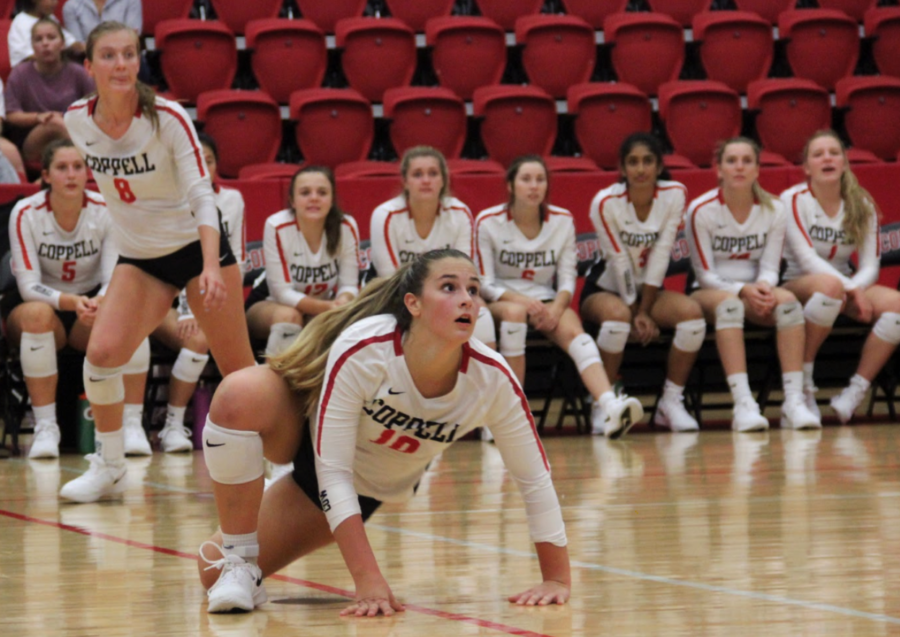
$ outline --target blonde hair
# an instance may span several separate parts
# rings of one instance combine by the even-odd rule
[[[441,190],[439,194],[439,199],[442,200],[450,195],[450,182],[449,171],[446,159],[440,151],[430,146],[420,145],[408,149],[403,155],[401,162],[400,169],[401,176],[405,182],[412,160],[419,158],[426,157],[435,159],[438,163],[443,182]],[[408,192],[404,189],[404,195],[408,197]]]
[[[853,245],[861,245],[868,231],[872,210],[880,218],[880,211],[871,194],[859,184],[858,180],[852,171],[847,157],[845,144],[833,130],[820,130],[813,134],[806,143],[803,150],[804,164],[808,161],[809,151],[812,143],[819,138],[829,137],[837,141],[841,149],[845,164],[840,183],[840,192],[844,205],[844,215],[842,226],[846,236]]]
[[[757,166],[759,165],[761,148],[754,140],[743,136],[737,136],[720,142],[717,146],[714,155],[715,163],[721,167],[725,152],[728,146],[741,143],[749,145],[753,151]],[[774,202],[775,196],[763,189],[758,180],[755,180],[752,185],[752,193],[755,199],[759,204],[761,208],[775,209]]]
[[[115,32],[126,31],[133,35],[139,52],[140,50],[140,38],[136,31],[123,23],[115,21],[105,21],[96,26],[89,34],[86,40],[86,58],[93,63],[94,50],[97,42],[102,36]],[[139,107],[143,115],[149,119],[154,129],[159,129],[159,117],[156,107],[156,93],[151,87],[138,80],[136,86]]]

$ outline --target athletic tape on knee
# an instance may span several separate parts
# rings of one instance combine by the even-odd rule
[[[54,332],[34,333],[22,332],[20,344],[20,362],[24,376],[32,378],[44,378],[58,374],[57,357]]]
[[[828,296],[820,292],[815,292],[807,302],[803,310],[804,316],[807,322],[824,327],[832,327],[841,310],[841,301]]]
[[[872,330],[875,335],[882,340],[894,345],[900,344],[900,314],[891,312],[884,312],[876,322]]]
[[[204,456],[210,477],[218,483],[232,485],[248,483],[261,477],[264,473],[263,443],[260,435],[256,432],[233,430],[218,426],[207,417],[203,433]]]
[[[527,324],[505,321],[501,321],[500,328],[499,349],[501,354],[506,357],[513,357],[524,356],[526,347],[527,329]]]
[[[209,355],[205,354],[200,354],[187,348],[182,348],[180,351],[172,368],[171,375],[179,380],[188,383],[196,383],[199,379],[209,359]]]
[[[743,329],[745,313],[743,302],[736,298],[728,298],[718,304],[715,311],[716,315],[716,330],[729,329]]]
[[[613,354],[621,353],[625,348],[631,329],[631,324],[620,321],[604,321],[601,326],[596,343],[600,350]]]
[[[271,357],[279,354],[288,348],[294,341],[302,329],[300,325],[293,323],[284,323],[276,323],[271,326],[265,352],[267,356]]]
[[[122,373],[127,375],[136,374],[144,374],[149,371],[150,363],[150,348],[149,339],[145,338],[137,348],[129,361],[123,366]]]
[[[600,353],[596,344],[588,334],[582,333],[574,338],[570,344],[567,351],[580,373],[592,364],[601,364],[601,360]]]
[[[86,357],[83,368],[83,377],[86,396],[92,404],[103,405],[119,403],[124,401],[124,385],[122,377],[122,367],[104,368],[92,365]]]
[[[805,324],[805,319],[802,307],[798,300],[790,302],[784,303],[776,306],[775,310],[776,328],[778,331]]]
[[[486,344],[491,344],[496,343],[496,337],[495,324],[492,316],[490,312],[487,308],[480,308],[478,316],[475,324],[474,337]]]
[[[677,323],[675,327],[675,333],[673,341],[673,345],[682,352],[694,352],[699,351],[703,344],[706,333],[706,321],[703,319],[694,319]]]

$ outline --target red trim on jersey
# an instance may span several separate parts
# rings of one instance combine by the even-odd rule
[[[293,221],[287,222],[280,225],[276,226],[275,230],[276,242],[282,266],[285,279],[285,282],[290,283],[290,278],[288,264],[283,248],[279,232],[282,228],[293,225],[296,225],[296,222]]]
[[[75,111],[79,110],[83,108],[88,108],[88,112],[90,113],[90,101],[80,104],[73,104],[66,108],[67,112],[71,111]]]
[[[397,339],[399,332],[399,328],[389,333],[364,339],[360,341],[343,353],[336,362],[327,380],[319,412],[319,418],[316,445],[316,452],[321,458],[321,447],[323,428],[323,422],[334,386],[335,380],[341,368],[349,357],[371,344],[380,343]]]
[[[797,204],[797,200],[800,195],[808,191],[809,190],[802,190],[804,191],[795,192],[792,198],[792,208],[794,219],[804,238],[811,248],[813,244],[801,220]]]
[[[604,216],[603,211],[604,206],[607,200],[611,198],[619,198],[623,196],[628,196],[627,188],[624,194],[616,195],[609,195],[603,199],[601,201],[598,207],[598,216],[612,244],[614,249],[617,253],[621,252],[621,249],[616,241],[614,233],[611,231]]]
[[[707,201],[702,203],[696,207],[692,213],[691,222],[691,227],[697,252],[700,257],[702,265],[705,270],[711,270],[704,254],[698,237],[696,223],[696,216],[700,209],[704,206],[716,200],[714,199],[710,199]]]
[[[32,268],[24,242],[21,225],[23,217],[26,211],[30,209],[31,205],[27,205],[20,210],[16,221],[17,237],[19,241],[23,256],[25,268],[31,270]]]
[[[182,126],[191,142],[197,163],[201,178],[206,176],[201,150],[196,140],[190,125],[185,120],[180,113],[166,106],[157,105],[157,110],[168,113],[174,117]]]
[[[469,360],[471,356],[471,345],[467,342],[463,344],[463,350],[462,357],[459,369],[459,373],[464,374],[468,372]]]
[[[389,233],[389,226],[393,216],[397,214],[408,212],[409,208],[407,207],[402,209],[389,212],[384,225],[384,233],[385,243],[394,268],[399,268],[399,263],[391,245]]]
[[[88,204],[92,204],[101,206],[106,207],[106,203],[105,200],[99,200],[91,199],[88,195],[86,190],[85,192],[83,205],[85,208]]]
[[[344,218],[343,217],[341,223],[349,228],[354,239],[357,258],[358,267],[362,270],[362,264],[359,257],[359,245],[360,243],[358,235],[353,225]]]
[[[403,356],[404,354],[402,347],[402,332],[399,326],[395,328],[393,335],[394,354],[397,356]]]
[[[492,217],[504,214],[506,214],[509,220],[509,214],[508,209],[505,208],[501,210],[487,215],[481,216],[476,220],[475,229],[472,236],[477,239],[477,233],[480,232],[480,224],[484,221]],[[475,242],[479,269],[481,275],[485,275],[483,264],[484,260],[481,254],[478,242]]]
[[[526,415],[536,442],[541,454],[546,470],[550,472],[550,468],[545,451],[541,443],[536,427],[533,416],[529,408],[527,399],[519,384],[513,377],[509,370],[501,363],[474,350],[469,347],[469,353],[474,360],[497,368],[506,376],[520,400],[522,408]]]

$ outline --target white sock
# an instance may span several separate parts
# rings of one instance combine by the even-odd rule
[[[751,391],[749,385],[748,377],[747,373],[740,373],[730,375],[726,378],[729,386],[735,403],[736,403],[745,398],[752,398]]]
[[[858,374],[854,374],[854,375],[850,380],[850,385],[855,385],[864,391],[868,390],[871,384],[871,382],[865,378]]]
[[[184,418],[186,407],[176,407],[168,403],[167,407],[166,424],[171,424],[175,427],[184,425]]]
[[[684,387],[676,385],[675,383],[668,379],[666,379],[664,386],[663,398],[671,398],[680,401],[683,395]]]
[[[609,402],[616,398],[615,393],[611,390],[609,390],[600,395],[598,399],[598,403],[605,409]]]
[[[813,375],[814,369],[814,362],[803,363],[803,385],[804,389],[811,389],[815,387],[814,379]]]
[[[122,428],[112,432],[96,432],[96,441],[99,443],[101,456],[106,463],[116,465],[121,465],[125,463],[124,442],[124,434]]]
[[[224,555],[233,554],[237,555],[249,562],[256,563],[259,552],[258,535],[256,531],[251,533],[233,535],[222,532],[223,542],[222,547]]]
[[[135,404],[130,404],[126,403],[124,406],[123,422],[132,422],[136,421],[142,424],[143,408],[143,403]]]
[[[802,371],[796,372],[788,372],[782,374],[782,382],[785,401],[790,397],[802,398],[803,385],[804,375]]]
[[[55,424],[57,422],[56,409],[56,402],[47,405],[38,407],[34,405],[33,410],[35,422],[44,421],[51,421]]]

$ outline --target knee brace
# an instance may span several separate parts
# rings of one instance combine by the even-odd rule
[[[479,340],[486,344],[492,344],[496,343],[496,337],[495,324],[492,316],[490,312],[487,308],[481,308],[476,321],[473,336]]]
[[[26,377],[35,378],[45,378],[58,374],[58,367],[54,332],[35,333],[23,332],[21,336],[20,347],[20,361],[23,373]]]
[[[717,305],[715,310],[716,316],[716,330],[729,329],[743,329],[744,325],[745,309],[742,301],[737,298],[730,298],[724,300]]]
[[[276,323],[271,326],[265,352],[267,356],[271,357],[279,354],[288,348],[294,341],[302,329],[300,325],[293,323]]]
[[[126,375],[137,374],[144,374],[149,371],[150,363],[150,348],[149,339],[145,338],[137,348],[129,361],[122,367],[122,373]]]
[[[776,328],[778,331],[805,324],[805,320],[803,310],[799,301],[793,301],[791,302],[783,303],[776,306],[775,310]]]
[[[186,383],[196,383],[199,379],[209,359],[209,355],[200,354],[186,348],[181,348],[171,371],[172,376]]]
[[[505,357],[516,357],[525,355],[527,332],[527,324],[504,321],[500,323],[499,351]]]
[[[875,335],[882,340],[894,345],[900,344],[900,314],[892,312],[884,312],[876,322],[872,330]]]
[[[588,334],[582,333],[575,337],[570,344],[567,350],[568,354],[574,362],[580,374],[589,366],[595,364],[601,364],[601,360],[600,353],[596,344]]]
[[[815,292],[806,303],[803,312],[806,321],[813,324],[824,327],[832,327],[841,310],[842,302],[826,295],[820,292]]]
[[[264,461],[262,440],[258,432],[242,431],[224,428],[215,424],[207,417],[203,433],[203,441],[204,455],[210,477],[218,483],[231,485],[248,483],[264,475]]]
[[[604,321],[601,325],[600,331],[596,341],[598,348],[603,351],[613,354],[621,353],[625,348],[632,326],[628,323],[620,321]]]
[[[85,359],[83,369],[83,377],[86,396],[92,404],[103,405],[114,404],[124,401],[124,384],[122,378],[122,367],[104,368],[95,366]]]
[[[694,320],[683,321],[676,324],[673,345],[682,352],[698,352],[702,346],[706,333],[706,321],[703,319],[692,319]]]

